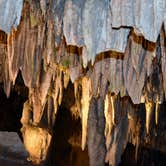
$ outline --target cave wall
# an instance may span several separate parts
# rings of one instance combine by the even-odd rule
[[[96,165],[100,155],[101,160],[97,165],[104,165],[105,161],[113,165],[118,165],[121,155],[129,141],[138,149],[139,145],[145,142],[151,142],[151,138],[155,133],[150,131],[152,124],[158,125],[159,121],[160,104],[165,101],[166,89],[166,77],[165,73],[166,53],[166,0],[142,1],[135,1],[127,0],[123,1],[95,0],[56,0],[18,0],[14,1],[10,0],[2,0],[0,4],[0,48],[1,63],[0,66],[0,80],[3,85],[5,93],[9,98],[11,89],[15,83],[17,76],[20,70],[25,85],[29,90],[28,99],[24,104],[23,112],[21,120],[23,126],[21,130],[23,135],[25,147],[30,154],[30,159],[34,162],[39,163],[46,158],[52,136],[58,108],[61,105],[63,96],[70,80],[74,86],[74,104],[70,105],[68,109],[77,116],[81,117],[82,125],[82,149],[84,150],[87,144],[90,158],[90,165]],[[145,110],[145,115],[139,115],[139,109]],[[70,95],[66,102],[70,102]],[[140,108],[140,103],[144,106]],[[155,121],[152,120],[155,115]],[[145,117],[145,121],[141,120]]]

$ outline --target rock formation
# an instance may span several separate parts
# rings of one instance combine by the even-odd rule
[[[62,102],[65,91],[70,81],[74,86],[75,105],[68,104],[70,112],[81,118],[82,126],[82,150],[88,145],[89,162],[91,166],[103,166],[107,162],[113,166],[119,164],[123,153],[129,141],[135,146],[135,157],[137,158],[139,146],[148,143],[152,146],[157,143],[152,141],[154,137],[159,137],[163,134],[165,137],[165,131],[156,132],[156,127],[160,122],[160,112],[166,96],[166,0],[123,0],[123,2],[119,0],[37,0],[0,0],[0,55],[1,59],[0,66],[0,80],[3,85],[5,93],[9,98],[11,89],[14,85],[20,70],[25,85],[29,90],[28,99],[24,104],[21,122],[23,126],[21,130],[22,131],[24,143],[32,161],[36,163],[40,163],[45,160],[49,151],[58,109]],[[166,152],[166,147],[162,148],[158,145],[158,149]],[[70,102],[70,93],[69,95],[66,102]],[[146,111],[144,115],[140,112],[142,110]]]

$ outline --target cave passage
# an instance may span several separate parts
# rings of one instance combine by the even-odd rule
[[[53,131],[54,133],[52,139],[51,147],[50,151],[50,155],[47,161],[46,165],[53,166],[66,166],[66,164],[69,166],[89,166],[89,159],[88,155],[87,148],[83,151],[82,152],[81,145],[81,120],[79,116],[75,117],[69,108],[74,104],[74,93],[73,84],[70,82],[67,88],[64,93],[63,99],[62,100],[62,104],[58,109],[56,117],[56,119]]]
[[[22,116],[23,105],[26,100],[27,100],[28,94],[28,90],[25,86],[22,78],[20,73],[19,73],[16,80],[16,84],[11,88],[11,92],[9,97],[7,99],[7,97],[3,89],[3,84],[0,84],[0,166],[13,166],[11,165],[18,166],[23,165],[28,166],[32,166],[33,164],[32,163],[27,161],[28,153],[27,153],[23,144],[23,140],[21,132],[22,125],[20,121],[20,120]]]
[[[53,130],[53,134],[51,146],[49,156],[46,162],[48,166],[65,166],[67,162],[69,166],[89,166],[89,160],[87,147],[83,152],[81,146],[81,120],[79,116],[75,117],[69,108],[75,103],[74,98],[74,91],[73,84],[70,82],[67,88],[64,92],[64,95],[62,101],[62,105],[58,109],[55,124]],[[12,87],[10,96],[11,97],[7,98],[1,83],[0,94],[0,130],[2,131],[17,132],[21,139],[22,139],[20,130],[22,126],[20,120],[22,115],[23,105],[28,97],[28,90],[25,86],[22,78],[20,72],[17,77],[15,85]],[[152,149],[150,144],[146,148],[142,146],[139,147],[138,160],[135,160],[135,147],[129,142],[124,152],[121,157],[121,162],[118,166],[144,166],[146,165],[159,166],[157,165],[164,166],[166,161],[166,153],[157,150],[158,146],[160,150],[162,148],[159,146],[164,144],[165,133],[166,127],[166,103],[164,102],[160,107],[159,125],[155,129],[158,133],[155,139],[156,139],[159,145],[153,145]],[[145,108],[140,105],[140,116],[145,117]]]
[[[0,130],[2,134],[7,133],[6,139],[11,137],[7,134],[13,133],[21,139],[28,154],[28,162],[44,166],[103,166],[107,164],[111,166],[131,166],[161,166],[166,164],[166,97],[166,0],[148,0],[144,1],[132,0],[121,1],[115,0],[0,0]],[[5,136],[0,138],[5,141]],[[0,165],[5,166],[0,160]],[[0,141],[1,145],[6,142]]]
[[[3,85],[1,83],[0,88],[0,131],[17,132],[21,138],[22,138],[20,130],[22,126],[21,122],[20,122],[22,115],[23,105],[26,100],[27,100],[28,96],[28,90],[25,86],[22,78],[20,72],[17,77],[15,85],[11,88],[11,92],[9,97],[8,99],[3,89]]]

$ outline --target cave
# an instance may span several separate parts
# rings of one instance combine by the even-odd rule
[[[22,114],[23,105],[26,100],[27,100],[28,96],[28,88],[26,88],[24,84],[20,74],[19,73],[14,86],[13,86],[11,91],[10,93],[10,97],[7,98],[7,97],[3,89],[3,85],[1,83],[0,88],[0,115],[1,113],[0,120],[0,131],[17,132],[22,140],[21,131],[20,132],[22,125],[20,121]]]
[[[62,104],[58,109],[56,120],[54,126],[53,132],[54,132],[52,140],[56,139],[56,141],[52,141],[51,146],[49,147],[51,147],[46,163],[46,165],[54,166],[59,165],[65,166],[67,162],[68,166],[78,165],[82,166],[86,165],[88,166],[89,162],[88,163],[89,159],[87,149],[87,147],[85,151],[82,151],[81,146],[81,131],[82,129],[81,124],[81,120],[78,112],[70,112],[72,111],[67,108],[70,108],[75,103],[74,98],[74,88],[71,82],[70,82],[67,88],[66,90],[65,88],[64,95],[62,100]],[[69,96],[70,94],[71,99],[70,101],[66,100]]]
[[[5,166],[7,166],[16,165],[14,166],[25,165],[29,166],[33,164],[31,164],[27,161],[28,153],[26,152],[22,142],[23,140],[21,131],[22,125],[20,120],[22,115],[22,111],[24,102],[27,100],[28,96],[28,88],[25,87],[23,80],[20,73],[19,73],[16,79],[15,85],[11,88],[10,96],[8,98],[6,95],[4,91],[3,84],[0,84],[0,165]]]
[[[4,140],[4,144],[9,144],[5,159],[11,160],[9,154],[14,156],[13,151],[17,154],[12,160],[17,165],[17,161],[22,162],[22,165],[61,166],[143,166],[147,165],[154,166],[164,166],[166,161],[166,36],[166,0],[122,0],[8,0],[0,0],[0,117],[0,138]],[[0,153],[0,166],[5,164]],[[21,147],[21,151],[17,152],[17,147]],[[8,161],[7,165],[13,165]],[[1,146],[0,152],[4,151]]]

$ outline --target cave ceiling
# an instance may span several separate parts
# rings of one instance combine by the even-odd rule
[[[0,70],[0,80],[3,84],[7,96],[9,96],[11,88],[14,83],[20,70],[25,86],[29,88],[29,94],[28,99],[24,105],[23,114],[21,121],[23,125],[23,136],[28,150],[32,155],[32,160],[37,158],[40,152],[33,153],[27,138],[29,134],[35,134],[40,133],[39,139],[46,139],[48,144],[41,144],[42,150],[45,154],[49,145],[52,130],[55,121],[58,108],[62,101],[64,91],[70,81],[74,84],[75,100],[76,104],[75,108],[79,113],[82,120],[82,150],[88,144],[90,160],[90,165],[96,165],[97,155],[94,150],[98,149],[103,157],[99,162],[99,166],[103,164],[105,160],[116,166],[120,159],[117,152],[121,155],[129,139],[137,146],[140,142],[140,134],[133,135],[131,134],[140,132],[140,128],[133,128],[133,126],[139,125],[137,112],[139,103],[145,103],[146,113],[146,132],[149,133],[149,129],[151,114],[152,110],[160,104],[164,102],[166,94],[166,1],[164,0],[102,0],[23,0],[0,0],[0,55],[1,59]],[[45,110],[47,113],[47,122],[43,128],[42,120]],[[129,96],[131,99],[124,100],[125,96]],[[44,153],[40,159],[45,159]],[[96,141],[94,136],[99,136]],[[119,133],[121,133],[122,140],[120,138]],[[87,134],[89,139],[86,142]],[[31,131],[29,126],[33,126]],[[106,132],[104,138],[104,128]],[[45,137],[41,138],[42,133]],[[103,141],[107,142],[105,146]]]

